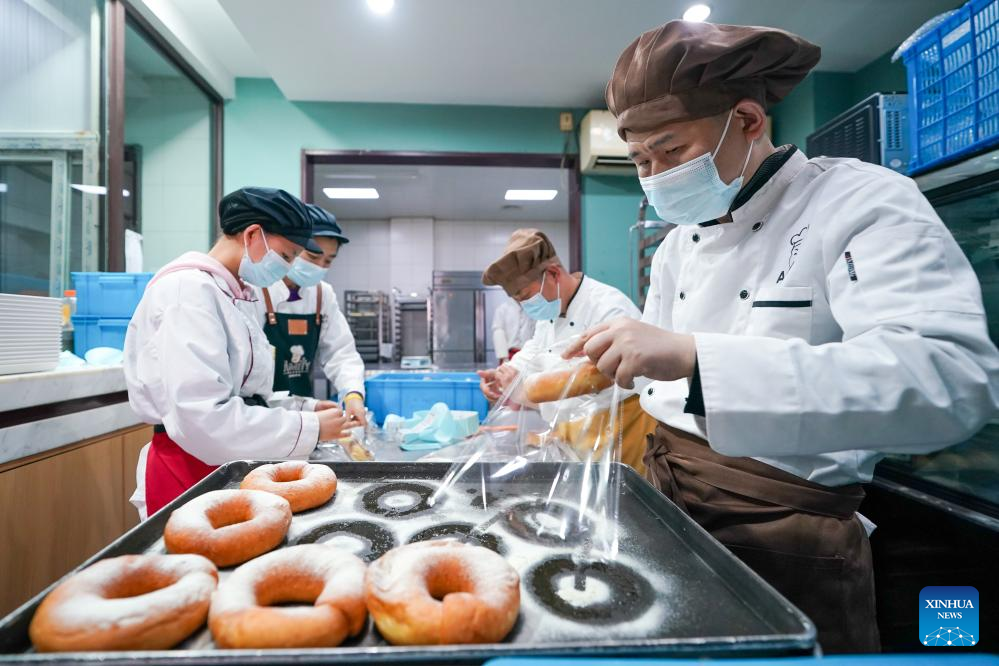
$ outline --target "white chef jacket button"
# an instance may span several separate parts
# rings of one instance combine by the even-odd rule
[[[654,392],[654,389],[650,387],[649,389],[648,387],[647,394],[650,396],[652,396]]]
[[[679,299],[681,300],[685,300],[686,297],[685,292],[681,291],[679,294]]]
[[[744,289],[744,290],[741,291],[739,295],[740,299],[745,300],[749,298],[749,291],[748,291]]]
[[[570,326],[574,326],[574,322],[572,321],[570,321],[569,324]]]
[[[692,236],[692,241],[695,243],[699,242],[700,238],[700,236],[698,233],[694,233]]]
[[[763,227],[763,222],[756,222],[752,227],[752,231],[757,232],[755,231],[759,231]]]

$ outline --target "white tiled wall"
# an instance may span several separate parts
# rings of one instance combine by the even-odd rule
[[[344,290],[378,290],[389,292],[393,286],[406,293],[428,294],[433,270],[482,270],[500,255],[513,231],[525,227],[539,228],[551,238],[560,256],[568,257],[568,222],[533,222],[447,221],[422,218],[402,218],[390,220],[338,221],[351,242],[342,248],[327,276],[342,302]]]
[[[512,233],[518,228],[537,228],[546,234],[555,246],[559,255],[568,261],[568,222],[506,222],[484,221],[435,221],[434,232],[434,268],[438,270],[474,270],[481,271],[500,256]]]

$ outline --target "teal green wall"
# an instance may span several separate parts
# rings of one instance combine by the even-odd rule
[[[905,92],[907,88],[905,67],[902,62],[890,63],[891,51],[854,73],[813,72],[781,102],[771,109],[775,145],[793,143],[804,150],[807,136],[819,127],[850,107],[876,92]]]
[[[565,136],[559,131],[558,118],[560,109],[545,108],[312,102],[292,102],[286,99],[271,79],[236,79],[236,97],[225,106],[225,191],[252,184],[279,187],[294,193],[301,192],[301,149],[562,153]]]
[[[558,125],[559,108],[543,108],[310,102],[290,102],[270,79],[237,79],[235,98],[225,104],[224,185],[226,192],[248,184],[278,187],[301,194],[301,149],[557,153],[563,152],[564,137]],[[635,221],[642,192],[635,177],[583,177],[581,211],[583,270],[627,292],[629,283],[628,227]]]
[[[629,233],[629,228],[636,222],[640,203],[644,195],[637,178],[633,176],[584,176],[582,180],[581,216],[583,224],[583,266],[588,275],[612,285],[634,298],[630,291],[631,256],[635,249],[634,240]],[[648,217],[655,220],[655,213],[649,208]]]

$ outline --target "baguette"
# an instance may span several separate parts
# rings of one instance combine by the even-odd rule
[[[587,362],[578,367],[555,371],[534,374],[524,380],[524,388],[526,397],[533,403],[541,403],[557,401],[563,398],[568,398],[597,393],[612,386],[613,380],[603,375],[594,364]]]

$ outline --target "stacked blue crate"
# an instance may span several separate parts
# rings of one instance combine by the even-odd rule
[[[81,357],[89,350],[95,347],[111,347],[122,350],[128,324],[153,273],[72,272],[71,276],[77,293],[77,312],[72,318],[74,329],[74,353]]]

